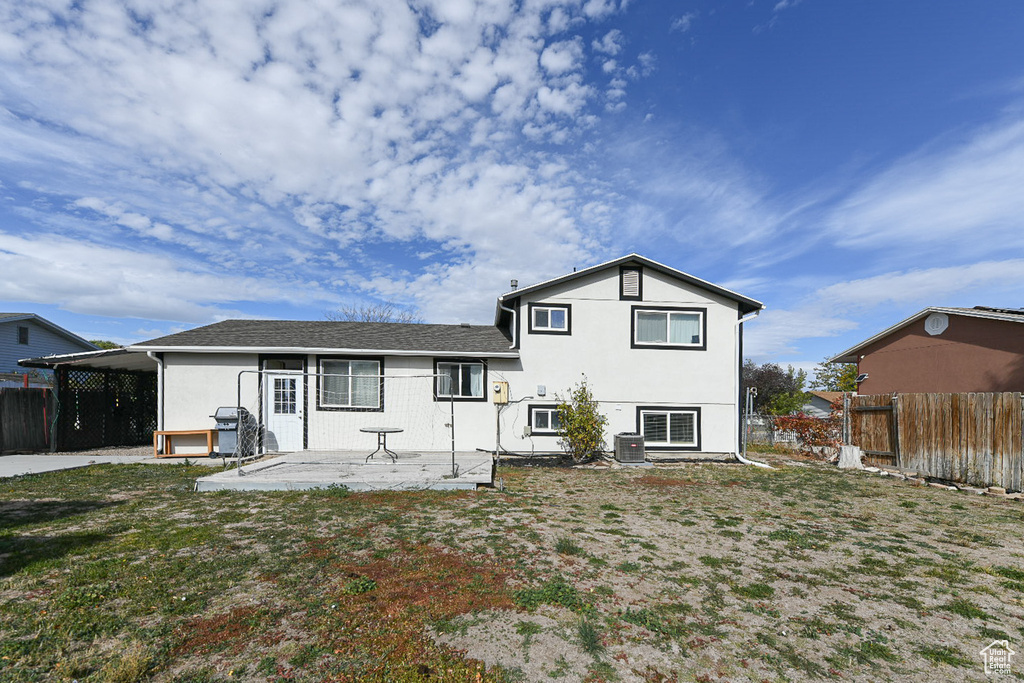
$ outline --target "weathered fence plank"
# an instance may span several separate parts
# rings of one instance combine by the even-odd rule
[[[1020,392],[981,394],[903,394],[896,396],[855,396],[851,402],[851,441],[867,453],[892,453],[893,457],[874,455],[866,460],[879,464],[896,464],[905,469],[914,470],[926,476],[983,486],[999,486],[1018,492],[1024,483],[1024,403]],[[894,406],[890,425],[883,424],[885,413],[878,408],[888,404]],[[885,438],[886,425],[893,431],[888,442]]]
[[[0,392],[0,453],[14,451],[41,451],[48,450],[50,445],[50,430],[54,417],[53,392],[45,388],[2,388]]]

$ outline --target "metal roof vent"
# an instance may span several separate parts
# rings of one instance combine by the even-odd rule
[[[512,290],[516,290],[518,287],[518,279],[511,279],[510,284]]]
[[[468,328],[470,327],[470,323],[466,322],[459,323],[461,327]]]

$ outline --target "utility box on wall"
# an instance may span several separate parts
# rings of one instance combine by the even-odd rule
[[[508,382],[500,381],[495,381],[491,383],[492,385],[492,395],[493,403],[498,404],[507,404],[509,401],[509,387]]]

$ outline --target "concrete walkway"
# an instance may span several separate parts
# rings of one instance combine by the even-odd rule
[[[307,451],[282,455],[250,464],[240,469],[219,472],[197,479],[196,491],[235,490],[300,490],[341,485],[356,491],[375,490],[476,489],[478,485],[491,485],[493,478],[493,458],[489,452],[456,452],[454,477],[451,452],[399,453],[396,463],[380,454],[366,463],[366,452],[329,452]]]
[[[14,455],[0,456],[0,478],[17,476],[84,467],[94,464],[119,464],[149,462],[160,462],[149,456],[111,455],[103,455],[86,453],[81,455]]]

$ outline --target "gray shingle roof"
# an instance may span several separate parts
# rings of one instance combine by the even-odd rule
[[[228,320],[147,341],[133,346],[141,350],[145,347],[232,347],[252,349],[334,349],[436,353],[457,353],[469,355],[510,354],[510,340],[495,326],[315,321],[241,320]]]

